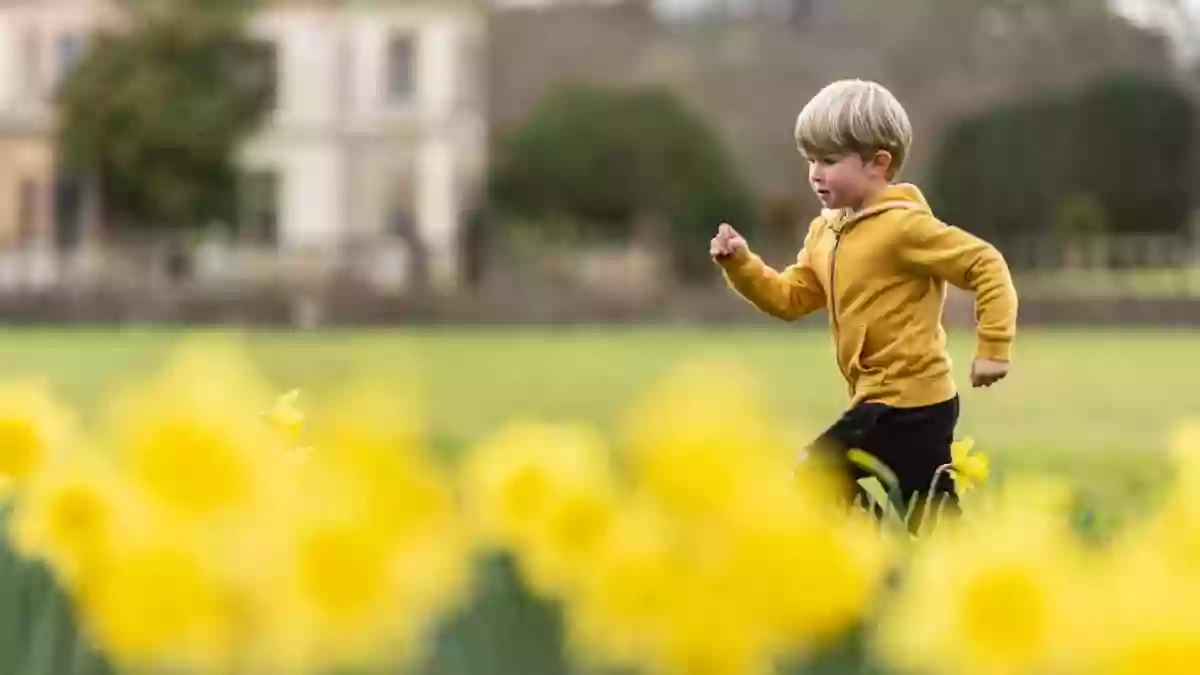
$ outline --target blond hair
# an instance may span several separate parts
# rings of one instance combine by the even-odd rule
[[[868,159],[879,151],[888,151],[892,157],[889,179],[898,174],[909,154],[913,138],[911,123],[903,107],[890,91],[878,83],[856,79],[833,81],[811,99],[798,116],[795,129],[795,136],[798,148],[806,155],[843,154],[852,152]]]

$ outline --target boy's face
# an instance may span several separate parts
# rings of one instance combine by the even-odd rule
[[[888,184],[888,170],[891,160],[890,153],[879,151],[866,161],[859,154],[851,152],[840,154],[808,155],[810,184],[825,209],[858,209],[872,194]]]

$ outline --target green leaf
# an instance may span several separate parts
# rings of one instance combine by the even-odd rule
[[[873,475],[882,485],[888,495],[899,503],[899,482],[893,471],[884,463],[869,453],[858,449],[852,449],[846,454],[849,461]]]

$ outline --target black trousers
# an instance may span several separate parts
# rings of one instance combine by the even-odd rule
[[[915,504],[908,522],[910,532],[919,532],[927,501],[931,513],[951,515],[960,512],[952,478],[948,471],[941,472],[936,485],[932,484],[939,468],[951,462],[951,447],[959,414],[959,397],[944,402],[918,408],[896,408],[884,404],[867,402],[854,406],[805,449],[809,459],[828,464],[839,479],[844,480],[845,498],[850,501],[865,495],[857,480],[871,475],[846,458],[849,450],[858,449],[868,453],[884,464],[895,474],[903,504],[895,505],[901,514],[908,512],[909,504]]]

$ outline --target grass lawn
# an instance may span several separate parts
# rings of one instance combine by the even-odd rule
[[[816,434],[838,414],[846,398],[825,331],[783,328],[777,329],[600,328],[544,329],[473,328],[367,332],[252,333],[253,354],[279,388],[322,389],[360,368],[416,383],[425,397],[432,433],[442,446],[461,447],[514,417],[589,422],[609,429],[632,396],[684,358],[713,355],[740,360],[763,378],[778,412],[807,434]],[[993,389],[974,391],[965,386],[973,338],[967,332],[952,335],[952,347],[965,406],[959,434],[975,437],[979,448],[993,455],[999,468],[1043,468],[1072,475],[1083,487],[1104,494],[1139,489],[1162,476],[1162,456],[1172,426],[1190,415],[1200,417],[1200,399],[1189,390],[1199,371],[1200,338],[1183,331],[1026,331],[1020,336],[1011,377]],[[153,366],[182,333],[165,330],[21,330],[0,333],[0,376],[34,373],[48,376],[72,400],[89,410],[117,377]]]
[[[1077,297],[1081,289],[1086,289],[1086,294],[1092,298],[1122,297],[1163,298],[1196,297],[1200,292],[1200,266],[1187,267],[1139,268],[1117,270],[1104,268],[1088,269],[1077,269],[1063,268],[1049,270],[1020,272],[1016,281],[1022,297],[1054,296],[1067,297]]]

